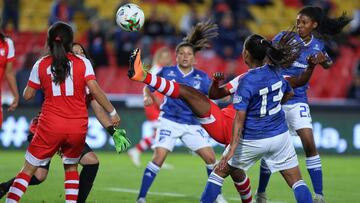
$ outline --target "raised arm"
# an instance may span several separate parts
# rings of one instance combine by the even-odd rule
[[[226,88],[226,85],[224,85],[220,87],[219,85],[220,81],[224,80],[224,73],[220,72],[215,72],[213,75],[213,80],[209,89],[209,91],[208,95],[210,99],[219,99],[227,96],[231,94],[228,88]]]

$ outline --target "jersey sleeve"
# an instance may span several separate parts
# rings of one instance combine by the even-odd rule
[[[15,59],[15,50],[13,42],[10,38],[5,38],[5,40],[7,44],[8,48],[7,59],[9,61],[11,61]]]
[[[237,89],[236,90],[233,100],[233,104],[235,109],[241,111],[246,111],[250,100],[253,94],[252,93],[252,87],[246,79],[247,78],[242,78],[239,80],[239,84]]]
[[[320,43],[321,45],[320,49],[325,55],[327,59],[327,60],[332,62],[332,60],[328,54],[326,50],[324,42]]]
[[[272,40],[274,42],[279,42],[285,33],[286,32],[281,32],[277,34]]]
[[[88,59],[84,58],[83,59],[83,60],[85,64],[85,80],[87,81],[91,80],[95,80],[96,79],[94,71],[91,63]]]
[[[236,90],[237,89],[239,84],[239,81],[240,77],[244,74],[240,75],[236,77],[230,81],[226,84],[225,83],[225,88],[232,94],[234,94]]]
[[[40,86],[39,70],[39,65],[41,60],[38,60],[34,65],[31,71],[27,86],[31,87],[35,89],[40,89],[41,85]]]

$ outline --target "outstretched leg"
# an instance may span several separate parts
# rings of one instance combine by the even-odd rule
[[[152,87],[161,93],[165,95],[173,98],[177,98],[181,99],[189,105],[193,112],[196,116],[201,117],[209,113],[210,107],[210,102],[208,98],[204,95],[195,89],[194,88],[171,81],[165,80],[165,79],[147,72],[143,69],[141,59],[141,51],[137,48],[132,53],[129,60],[130,66],[128,71],[128,75],[131,80],[142,82]]]

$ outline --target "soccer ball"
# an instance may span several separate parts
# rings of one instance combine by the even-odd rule
[[[139,31],[143,25],[145,20],[144,14],[142,9],[137,5],[135,4],[130,3],[124,5],[119,8],[116,14],[116,22],[120,27],[126,31],[132,32],[135,31]]]

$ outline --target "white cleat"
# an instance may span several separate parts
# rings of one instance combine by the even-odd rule
[[[146,203],[146,199],[144,198],[141,198],[137,199],[136,203]]]
[[[267,203],[267,197],[265,191],[264,193],[260,193],[256,192],[255,197],[256,203]]]
[[[325,203],[325,201],[323,195],[317,194],[315,194],[313,202],[316,203]]]
[[[215,202],[216,203],[228,203],[228,201],[226,200],[222,194],[219,194],[216,199]]]
[[[127,154],[129,155],[132,162],[136,167],[140,167],[141,165],[140,157],[141,153],[135,148],[132,148],[128,150]]]

